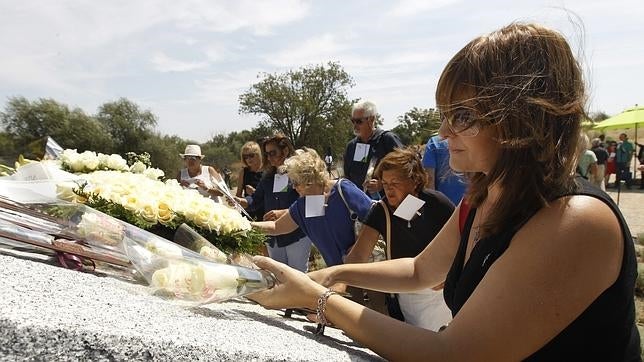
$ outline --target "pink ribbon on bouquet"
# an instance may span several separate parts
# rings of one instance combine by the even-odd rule
[[[94,271],[96,266],[93,260],[91,259],[80,257],[76,255],[68,253],[62,252],[56,252],[57,258],[61,266],[65,268],[77,271],[84,271],[84,261],[89,261],[90,271]]]

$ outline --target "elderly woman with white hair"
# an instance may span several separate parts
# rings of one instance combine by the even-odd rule
[[[372,204],[370,199],[354,184],[346,179],[335,182],[330,180],[326,171],[326,164],[313,149],[303,148],[285,162],[288,176],[292,181],[293,186],[300,196],[279,219],[274,221],[252,222],[253,226],[262,230],[270,235],[278,235],[290,232],[299,228],[308,236],[320,252],[327,266],[342,264],[343,259],[355,242],[354,219],[365,220]]]

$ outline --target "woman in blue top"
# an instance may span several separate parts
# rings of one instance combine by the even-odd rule
[[[289,207],[288,211],[275,221],[253,222],[253,226],[259,228],[270,235],[279,235],[297,230],[298,227],[308,235],[321,254],[327,266],[342,264],[344,257],[355,242],[354,222],[351,213],[355,213],[359,220],[365,220],[372,204],[370,198],[350,181],[344,180],[336,183],[328,178],[325,164],[314,149],[306,148],[296,151],[296,155],[286,161],[288,176],[292,181],[295,189],[301,197]],[[341,187],[342,195],[337,191]]]
[[[289,139],[282,135],[277,135],[263,142],[265,172],[254,193],[244,198],[235,198],[244,208],[265,209],[264,220],[276,220],[288,211],[287,208],[299,197],[287,175],[278,172],[283,166],[286,159],[294,154],[294,149]],[[307,271],[311,244],[310,240],[299,228],[293,228],[287,233],[267,239],[268,254],[271,258],[301,271]]]

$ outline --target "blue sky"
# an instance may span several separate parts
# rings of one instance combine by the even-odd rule
[[[260,72],[276,73],[306,65],[338,61],[357,83],[348,93],[353,98],[368,98],[376,102],[388,128],[395,127],[397,117],[413,107],[433,107],[435,86],[441,70],[452,55],[473,38],[514,21],[536,21],[564,32],[580,56],[590,87],[589,110],[615,114],[637,103],[644,104],[644,0],[595,1],[528,1],[510,0],[466,1],[362,1],[248,0],[226,1],[202,0],[179,1],[147,0],[81,1],[18,1],[0,0],[0,106],[3,110],[8,97],[51,98],[93,114],[101,104],[124,96],[158,115],[158,131],[204,142],[214,135],[253,127],[261,117],[238,114],[238,96],[257,80]]]

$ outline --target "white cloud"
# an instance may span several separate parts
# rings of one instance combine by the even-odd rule
[[[448,6],[455,3],[459,2],[461,0],[402,0],[390,11],[390,15],[398,17],[414,16],[427,11],[437,9]]]
[[[181,26],[217,32],[231,32],[245,28],[251,29],[255,35],[265,35],[270,33],[272,27],[284,25],[302,18],[307,15],[310,7],[309,1],[295,0],[282,0],[262,1],[246,0],[214,2],[209,0],[194,0],[181,2],[185,5],[176,12],[177,20]]]
[[[270,64],[277,66],[281,66],[285,67],[296,66],[296,67],[310,64],[325,63],[332,60],[337,60],[341,53],[346,47],[337,41],[333,35],[329,34],[324,34],[307,40],[302,43],[265,56],[265,60]]]
[[[259,69],[245,69],[240,71],[224,72],[212,75],[204,79],[195,80],[195,84],[197,89],[195,97],[198,101],[212,102],[212,103],[238,106],[238,96],[249,88],[254,83],[258,81],[258,74],[262,71]]]
[[[176,59],[170,57],[163,53],[159,52],[153,56],[150,60],[156,70],[160,72],[184,72],[202,68],[207,67],[209,63],[203,62],[189,62]]]

